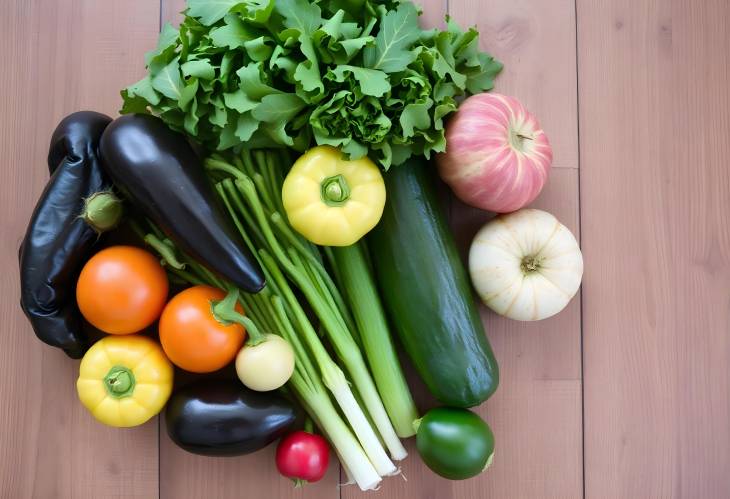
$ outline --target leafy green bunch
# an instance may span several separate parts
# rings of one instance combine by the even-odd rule
[[[422,30],[418,23],[419,12],[410,1],[377,0],[189,0],[184,19],[178,30],[167,24],[161,32],[157,48],[145,55],[149,75],[122,91],[123,113],[151,111],[177,130],[183,130],[209,149],[290,147],[303,152],[314,143],[338,146],[352,159],[369,155],[386,169],[405,161],[410,155],[426,155],[445,150],[444,118],[456,109],[458,96],[490,90],[502,65],[478,48],[478,32],[473,28],[465,32],[449,19],[446,30]]]

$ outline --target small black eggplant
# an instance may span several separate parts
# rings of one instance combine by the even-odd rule
[[[265,283],[261,268],[248,250],[219,205],[204,170],[204,166],[184,136],[170,129],[157,117],[141,114],[129,114],[118,118],[107,128],[102,137],[100,150],[105,170],[123,194],[143,213],[159,226],[165,233],[183,252],[244,290],[253,293],[260,291]]]
[[[168,435],[181,448],[192,453],[209,456],[233,456],[252,453],[265,447],[282,436],[295,421],[296,415],[294,408],[287,400],[274,392],[254,392],[244,387],[240,382],[229,380],[199,380],[175,392],[168,403],[165,415]]]
[[[100,165],[98,150],[100,136],[111,121],[108,116],[90,111],[72,113],[61,121],[52,135],[48,158],[48,166],[51,177],[35,208],[19,251],[21,298],[21,306],[39,339],[48,344],[63,349],[70,358],[81,358],[88,347],[88,341],[82,330],[82,320],[75,301],[75,287],[81,268],[94,251],[100,232],[114,227],[121,216],[121,204],[111,192],[112,183],[104,174]]]

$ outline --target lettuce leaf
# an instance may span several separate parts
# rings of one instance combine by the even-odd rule
[[[414,155],[431,155],[445,150],[444,119],[454,112],[462,96],[490,90],[503,65],[479,49],[479,34],[474,28],[463,30],[448,17],[446,30],[422,30],[418,25],[419,9],[408,0],[188,0],[185,17],[178,30],[165,24],[156,48],[144,55],[148,74],[122,91],[122,113],[151,112],[161,117],[170,126],[186,133],[209,150],[273,147],[289,147],[303,151],[315,144],[327,144],[339,147],[351,158],[369,156],[386,169]]]

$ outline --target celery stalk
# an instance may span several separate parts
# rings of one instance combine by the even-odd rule
[[[339,286],[343,291],[351,309],[360,334],[361,342],[382,401],[399,437],[406,438],[414,435],[413,422],[419,416],[401,368],[380,299],[366,257],[362,242],[348,247],[331,248],[340,281]]]

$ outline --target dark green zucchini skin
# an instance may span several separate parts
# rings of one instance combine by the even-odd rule
[[[419,374],[434,397],[448,406],[471,407],[479,404],[495,393],[499,378],[497,362],[487,339],[472,294],[471,285],[437,195],[433,167],[424,159],[412,159],[406,163],[392,168],[385,176],[388,200],[381,221],[368,237],[369,247],[382,295],[393,326]]]

